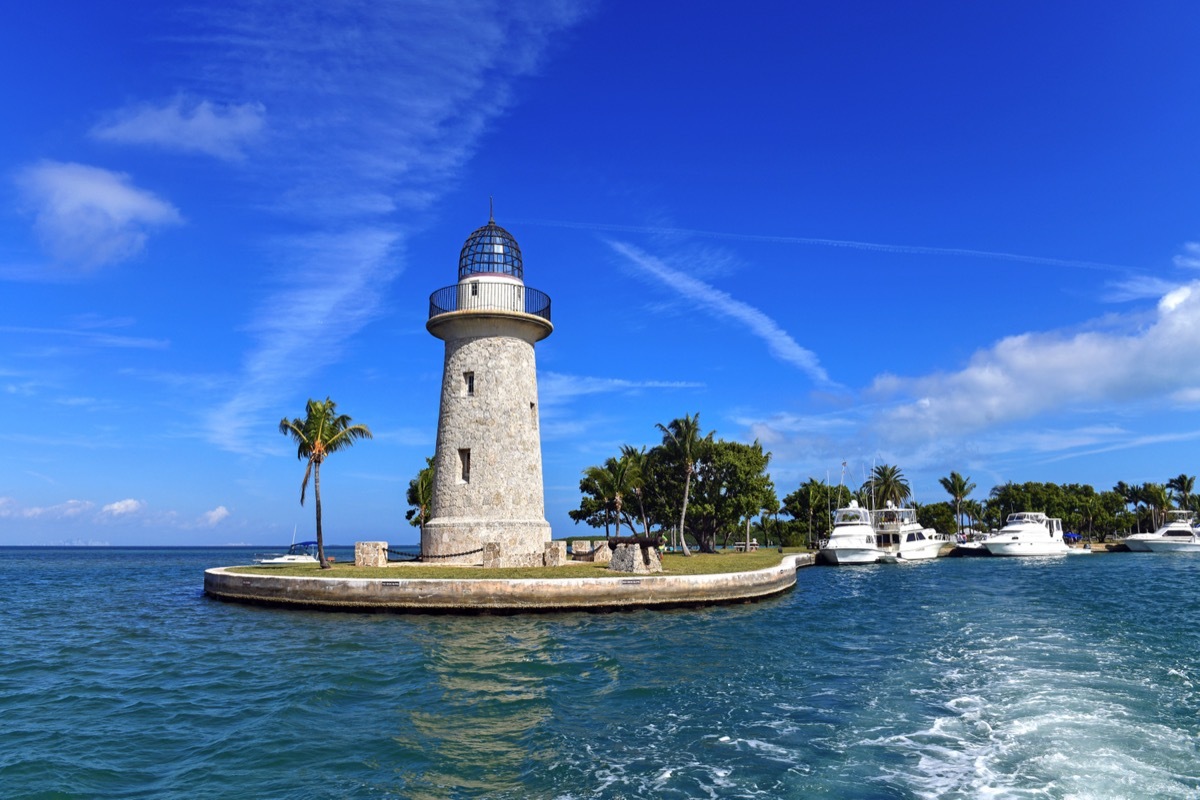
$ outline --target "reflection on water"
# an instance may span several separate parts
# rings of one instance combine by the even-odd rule
[[[435,620],[417,635],[432,683],[430,697],[418,707],[398,709],[405,723],[395,742],[402,748],[398,761],[405,765],[412,798],[427,798],[486,793],[517,793],[530,771],[535,770],[552,758],[544,737],[538,735],[538,728],[551,715],[546,678],[554,647],[543,621],[502,617],[493,619]],[[414,763],[423,766],[423,774],[411,774]]]

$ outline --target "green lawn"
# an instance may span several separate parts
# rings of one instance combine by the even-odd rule
[[[332,569],[322,571],[315,565],[269,566],[239,566],[232,570],[240,574],[351,578],[430,578],[435,579],[496,578],[500,579],[610,577],[622,574],[609,571],[606,566],[587,563],[575,563],[553,568],[509,568],[484,570],[477,567],[460,567],[419,564],[409,564],[380,568],[358,568],[348,563],[335,563]],[[718,554],[695,554],[689,558],[674,553],[663,556],[664,575],[691,575],[742,572],[766,568],[780,564],[782,556],[776,549],[765,549],[750,553],[726,552]],[[790,548],[787,552],[802,552]]]

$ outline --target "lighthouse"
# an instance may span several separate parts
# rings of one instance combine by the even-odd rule
[[[421,542],[422,557],[441,563],[479,564],[486,548],[497,566],[540,566],[551,531],[545,516],[534,344],[552,333],[549,296],[525,285],[521,250],[512,235],[492,219],[472,233],[461,248],[457,283],[432,293],[427,330],[446,344],[435,455],[431,519],[425,524]]]

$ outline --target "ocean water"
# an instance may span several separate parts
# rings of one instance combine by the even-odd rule
[[[795,592],[758,604],[663,612],[460,617],[308,612],[224,604],[202,596],[203,568],[248,561],[245,549],[0,549],[0,798],[1146,798],[1200,798],[1200,557],[1128,554],[1040,559],[943,559],[927,564],[802,569]]]

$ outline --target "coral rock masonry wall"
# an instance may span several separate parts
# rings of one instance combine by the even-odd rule
[[[638,574],[662,573],[663,569],[657,548],[649,547],[644,549],[638,544],[618,544],[612,554],[608,569],[614,571]]]
[[[374,541],[370,542],[355,542],[355,567],[386,567],[388,563],[387,551],[388,543],[384,541]]]
[[[430,320],[429,330],[446,341],[431,515],[422,540],[423,555],[444,557],[442,563],[480,563],[479,549],[489,542],[500,546],[495,566],[534,566],[543,564],[545,544],[551,540],[550,524],[545,520],[534,342],[549,332],[549,323],[525,314],[479,313],[448,313]]]

